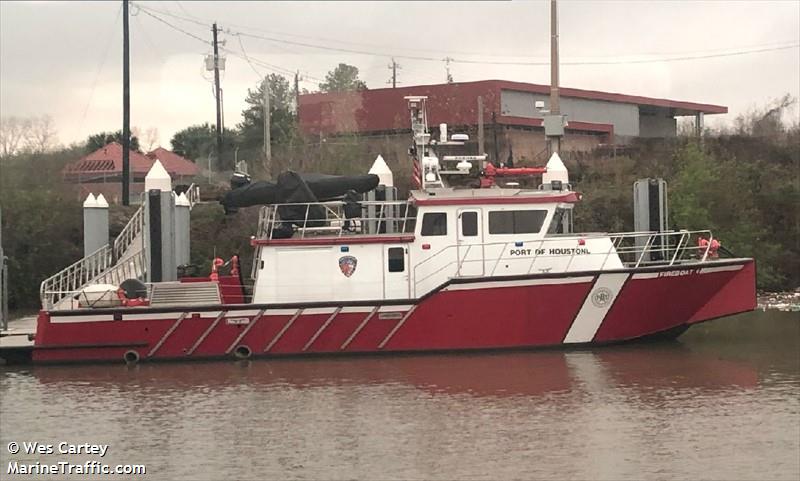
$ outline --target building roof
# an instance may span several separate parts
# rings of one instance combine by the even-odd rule
[[[159,146],[146,155],[153,160],[158,159],[170,175],[187,176],[192,176],[200,174],[200,168],[193,162],[171,151]]]
[[[455,125],[474,125],[477,120],[477,97],[482,97],[484,105],[484,123],[490,124],[494,112],[497,124],[541,126],[541,119],[515,117],[503,115],[501,103],[501,91],[507,90],[549,95],[550,86],[502,80],[486,80],[482,81],[378,89],[354,92],[318,93],[307,94],[299,96],[299,120],[302,129],[308,133],[367,132],[377,132],[409,129],[409,119],[405,96],[414,95],[427,96],[429,125],[435,125],[443,122]],[[714,105],[570,88],[560,88],[561,97],[631,104],[671,109],[673,116],[727,113],[727,107]],[[614,130],[610,124],[570,121],[568,128],[604,132]]]
[[[81,158],[66,165],[62,171],[65,178],[71,179],[83,179],[88,180],[92,178],[116,176],[122,174],[122,158],[123,148],[118,142],[111,142],[103,147]],[[151,168],[156,158],[160,160],[171,176],[191,176],[199,174],[199,168],[192,162],[178,155],[159,147],[146,155],[134,150],[130,150],[130,170],[132,178],[143,178]]]

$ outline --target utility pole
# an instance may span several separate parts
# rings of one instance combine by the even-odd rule
[[[495,165],[500,166],[499,157],[499,148],[497,131],[496,112],[493,111],[492,114],[493,142],[494,152],[494,161]]]
[[[222,129],[221,106],[220,86],[219,65],[218,38],[218,30],[217,25],[215,22],[212,27],[213,41],[213,58],[215,89],[216,113],[216,141],[217,147],[216,151],[217,161],[217,166],[221,171],[221,159],[223,147]]]
[[[265,76],[263,90],[264,124],[264,148],[265,162],[264,166],[267,175],[270,176],[271,160],[271,134],[270,130],[271,122],[270,99],[270,93],[269,78]]]
[[[450,72],[450,63],[453,59],[447,56],[444,60],[446,64],[446,79],[447,83],[453,83],[453,78]]]
[[[394,58],[392,58],[392,62],[388,67],[392,72],[392,74],[390,80],[386,83],[391,83],[392,87],[392,88],[396,88],[397,78],[397,70],[403,68],[398,64],[397,64]]]
[[[548,139],[548,145],[550,154],[561,151],[561,138],[564,132],[564,120],[560,113],[559,82],[559,53],[558,46],[559,40],[558,29],[557,0],[551,0],[551,71],[550,104],[549,115],[545,119],[545,134]]]
[[[122,204],[127,207],[130,201],[129,197],[130,157],[130,81],[129,48],[129,4],[128,0],[123,0],[123,116],[122,139]]]
[[[485,155],[484,127],[484,113],[483,100],[482,96],[478,96],[477,102],[478,106],[478,151],[479,149],[478,155]]]
[[[8,330],[8,274],[6,260],[3,250],[2,243],[2,211],[0,208],[0,331],[4,331]]]

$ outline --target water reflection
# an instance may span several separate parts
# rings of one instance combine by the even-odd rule
[[[0,371],[0,445],[21,440],[97,442],[111,444],[107,462],[145,462],[153,479],[628,479],[657,478],[718,479],[799,479],[800,467],[800,365],[797,319],[751,317],[694,329],[680,342],[637,345],[578,351],[547,351],[476,354],[294,359],[181,364],[8,367]],[[8,454],[0,451],[0,465],[7,466]]]
[[[131,367],[117,365],[43,366],[16,370],[15,376],[30,376],[43,385],[53,388],[77,389],[84,393],[93,390],[129,395],[133,394],[156,395],[179,391],[215,392],[240,387],[251,389],[296,388],[302,389],[326,386],[405,385],[432,394],[467,394],[475,396],[538,396],[568,391],[587,386],[594,389],[604,385],[624,386],[645,391],[661,388],[727,389],[733,387],[754,387],[759,380],[756,368],[746,363],[722,359],[710,354],[698,352],[679,342],[583,351],[557,351],[369,357],[283,359],[231,362],[144,364]]]

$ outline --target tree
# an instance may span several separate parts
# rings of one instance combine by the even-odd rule
[[[55,146],[57,140],[57,136],[52,119],[48,114],[40,117],[31,119],[29,131],[26,140],[26,149],[34,153],[42,153],[52,150]]]
[[[740,114],[734,121],[736,130],[739,135],[750,135],[758,137],[770,137],[777,138],[786,132],[788,126],[784,124],[782,116],[785,112],[797,103],[797,99],[787,93],[781,98],[775,100],[765,107],[749,111],[745,114]]]
[[[327,73],[324,82],[318,85],[322,92],[362,91],[367,89],[365,82],[359,79],[358,80],[359,68],[344,63],[340,63],[334,70]]]
[[[122,143],[122,134],[121,130],[114,132],[102,132],[89,136],[86,142],[86,150],[88,154],[103,147],[109,143],[114,142]],[[132,134],[130,138],[130,146],[131,150],[139,151],[139,141],[138,137]]]
[[[159,132],[157,127],[150,127],[146,129],[141,137],[143,139],[145,148],[147,152],[152,150],[159,145]]]
[[[25,138],[28,136],[31,128],[31,123],[30,119],[12,116],[0,118],[0,156],[6,157],[18,153],[23,147]]]
[[[206,160],[208,156],[214,153],[216,148],[216,129],[208,123],[204,123],[188,127],[174,134],[170,142],[174,152],[186,158],[196,162]],[[223,151],[226,158],[231,155],[235,147],[236,141],[236,132],[226,128],[223,132]]]
[[[0,119],[0,156],[4,157],[22,153],[42,153],[50,151],[56,146],[57,137],[52,118],[48,114],[43,116],[22,118],[13,116]]]
[[[285,77],[277,74],[270,74],[268,77],[270,102],[270,135],[272,144],[284,143],[295,136],[295,117],[293,109],[294,93],[290,83]],[[254,89],[249,89],[245,100],[248,106],[242,113],[243,121],[238,125],[242,147],[246,149],[258,150],[263,149],[264,135],[264,104],[263,104],[265,84],[262,80]]]

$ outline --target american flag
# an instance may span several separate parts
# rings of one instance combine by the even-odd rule
[[[413,165],[413,171],[412,178],[414,185],[416,189],[422,189],[421,172],[420,165],[420,161],[415,155],[412,159]]]

